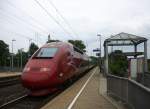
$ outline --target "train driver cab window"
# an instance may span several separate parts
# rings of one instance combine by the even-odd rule
[[[56,53],[58,49],[59,48],[41,48],[35,55],[33,58],[53,58]]]

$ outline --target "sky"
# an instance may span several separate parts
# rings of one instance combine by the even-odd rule
[[[0,0],[0,40],[4,40],[8,44],[11,50],[11,45],[12,39],[17,40],[13,43],[14,51],[16,53],[18,49],[23,48],[27,52],[29,45],[29,39],[33,39],[31,40],[40,46],[42,46],[47,40],[48,33],[50,34],[52,39],[56,39],[66,41],[70,39],[74,39],[83,40],[87,48],[87,54],[91,55],[95,55],[92,50],[99,47],[99,38],[96,34],[101,34],[102,38],[102,42],[107,38],[118,33],[123,32],[145,37],[150,39],[150,6],[149,7],[150,1],[148,0]],[[133,47],[117,47],[113,49],[118,49],[128,51],[132,51]],[[141,44],[137,50],[142,51],[142,45]],[[148,47],[148,57],[150,57],[150,48]],[[39,2],[44,9],[40,7]],[[148,40],[148,45],[149,47],[150,43]]]

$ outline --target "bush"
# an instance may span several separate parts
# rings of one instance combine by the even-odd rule
[[[109,56],[110,60],[109,58],[109,68],[111,69],[109,69],[111,73],[117,76],[119,76],[123,77],[127,75],[128,62],[127,57],[121,52],[123,51],[117,50],[116,51],[111,53]]]

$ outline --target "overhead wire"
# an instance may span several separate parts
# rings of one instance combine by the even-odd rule
[[[42,23],[40,22],[31,15],[29,14],[24,10],[15,6],[15,5],[8,0],[5,1],[14,8],[25,14],[29,17],[30,17],[30,19],[40,25],[40,26],[43,25],[42,28],[44,25],[45,30],[48,30],[46,29],[50,27],[48,27]],[[48,31],[50,35],[51,33],[55,34],[52,30],[51,28],[50,31]],[[39,34],[39,32],[37,32],[38,34]],[[55,37],[54,34],[53,37]],[[40,39],[42,38],[40,37],[39,37]],[[41,35],[43,36],[42,33]],[[39,36],[39,35],[38,35],[38,36]]]
[[[13,7],[21,12],[22,12],[28,16],[31,20],[35,22],[42,27],[44,27],[45,30],[47,30],[47,26],[46,26],[42,23],[40,22],[32,16],[29,14],[24,10],[15,6],[15,5],[8,0],[5,0],[7,3]],[[53,33],[54,32],[50,29],[51,32]],[[50,30],[47,31],[48,33],[49,31]],[[44,26],[41,26],[42,25]],[[48,26],[48,28],[49,28],[49,27]]]
[[[3,29],[5,31],[16,34],[18,36],[28,39],[32,39],[33,41],[37,41],[36,40],[26,35],[15,32],[10,30],[3,27],[4,28],[0,28]],[[5,18],[5,23],[6,21],[10,24],[11,22],[13,25],[14,22],[9,21],[11,20],[6,20]],[[3,21],[1,18],[0,20]],[[41,42],[40,42],[41,44],[43,43]]]
[[[74,30],[70,24],[67,20],[61,13],[51,0],[47,0],[49,3],[55,10],[63,20],[73,33],[74,35],[80,37],[78,35]]]
[[[8,33],[13,34],[11,35],[15,34],[14,35],[28,40],[29,42],[29,46],[30,48],[30,44],[34,42],[35,43],[36,43],[36,39],[32,38],[27,35],[26,35],[12,31],[5,28],[0,28],[2,29]],[[39,43],[43,45],[44,44],[40,41]],[[37,44],[38,46],[40,45],[38,44]],[[28,49],[29,49],[29,48],[28,47]]]
[[[8,32],[11,33],[12,33],[20,37],[30,40],[36,41],[36,40],[26,35],[15,32],[5,28],[0,28],[2,29],[8,33]]]
[[[26,23],[27,21],[24,19],[20,17],[18,17],[18,16],[3,9],[1,7],[0,9],[2,12],[7,12],[7,16],[12,16],[27,25],[27,23]],[[31,27],[34,28],[34,30],[36,30],[37,31],[37,28],[38,28],[38,31],[40,30],[40,31],[42,31],[43,33],[46,33],[46,31],[41,30],[42,29],[29,22],[28,22],[28,25]],[[35,29],[36,28],[36,29]]]
[[[38,0],[33,0],[42,8],[40,9],[44,9],[42,10],[46,12],[44,13],[48,13],[47,14],[59,27],[68,35],[74,39],[74,37],[70,34],[71,33],[67,31],[59,22],[59,21],[56,20],[49,11],[45,8],[44,7]]]
[[[0,19],[0,20],[4,22],[5,21],[6,23],[7,21],[9,25],[10,24],[15,25],[16,23],[11,21],[11,20],[5,18],[5,20]]]
[[[19,21],[23,22],[24,23],[26,24],[24,25],[27,29],[32,30],[35,32],[37,32],[36,29],[33,29],[33,26],[32,28],[28,26],[27,25],[26,23],[21,20],[17,20],[19,19],[15,16],[13,16],[9,14],[4,13],[4,11],[0,10],[1,15],[3,12],[3,15],[7,17],[8,18],[10,18],[6,20],[6,17],[5,20],[6,21],[12,24],[12,23],[16,23],[16,24],[21,23]],[[44,33],[39,33],[38,31],[38,33],[42,35]],[[12,20],[13,18],[13,22]],[[11,20],[10,21],[10,19],[11,19]],[[14,22],[14,21],[15,21],[16,22]],[[18,22],[19,23],[17,23],[17,22]]]

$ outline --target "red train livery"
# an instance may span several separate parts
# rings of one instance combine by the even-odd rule
[[[58,90],[58,87],[62,85],[65,82],[77,76],[81,73],[82,73],[89,68],[89,59],[87,55],[83,52],[71,44],[70,43],[60,42],[51,42],[53,43],[48,43],[43,46],[34,53],[27,63],[23,71],[21,78],[23,86],[30,90],[30,94],[34,96],[39,96],[48,94]]]

